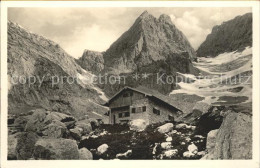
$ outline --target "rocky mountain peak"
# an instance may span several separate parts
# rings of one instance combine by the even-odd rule
[[[144,18],[148,16],[150,16],[150,15],[146,9],[139,17],[140,18]]]
[[[158,19],[146,11],[144,11],[136,20],[132,27],[121,36],[118,40],[113,43],[110,47],[104,54],[104,60],[107,66],[112,69],[117,71],[117,73],[127,73],[132,72],[144,66],[147,66],[161,60],[166,60],[173,55],[183,54],[181,53],[187,52],[190,60],[194,60],[196,56],[194,50],[185,36],[180,30],[178,30],[172,22],[170,17],[168,15],[162,14]]]
[[[208,35],[206,39],[200,46],[197,51],[197,55],[201,57],[214,57],[221,53],[228,52],[237,51],[235,50],[240,50],[242,51],[245,47],[250,46],[252,46],[252,13],[248,13],[241,16],[238,16],[233,19],[230,20],[222,23],[221,25],[217,25],[213,27],[211,34]]]
[[[158,20],[161,22],[166,23],[173,24],[171,20],[170,16],[166,15],[167,14],[164,14],[160,15],[160,16]]]

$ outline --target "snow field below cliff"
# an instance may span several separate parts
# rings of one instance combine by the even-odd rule
[[[208,58],[204,57],[198,59],[198,63],[194,63],[194,66],[206,74],[200,76],[196,76],[189,74],[180,74],[186,78],[192,79],[193,81],[189,83],[181,81],[178,85],[180,89],[174,90],[169,95],[180,94],[193,95],[197,95],[204,98],[203,102],[210,104],[215,103],[223,103],[228,104],[245,103],[252,102],[252,84],[251,80],[252,66],[252,48],[248,47],[241,52],[235,52],[223,53],[214,58]],[[224,69],[228,66],[233,67],[228,71],[221,72],[217,71],[213,71],[212,67],[219,70]]]

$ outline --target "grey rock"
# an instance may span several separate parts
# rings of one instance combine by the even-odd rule
[[[78,127],[76,127],[74,128],[69,130],[72,137],[76,140],[80,140],[82,135],[83,129]]]
[[[93,160],[93,156],[91,152],[86,148],[83,148],[79,149],[79,159],[82,160]]]
[[[76,127],[83,129],[82,130],[82,135],[84,135],[89,134],[92,130],[91,121],[89,119],[85,119],[85,120],[78,121],[75,123]],[[98,125],[95,121],[95,126],[99,126]]]
[[[208,152],[212,152],[214,149],[216,143],[216,139],[218,131],[218,129],[216,129],[211,131],[210,131],[207,136],[207,140],[206,147],[208,151]]]
[[[100,155],[104,154],[106,151],[107,153],[107,151],[109,147],[107,144],[104,144],[100,145],[97,149],[97,153]]]
[[[249,115],[241,113],[229,112],[231,113],[227,113],[220,128],[219,129],[216,138],[216,142],[213,150],[211,150],[208,154],[204,156],[204,159],[251,159],[252,157],[252,117]]]
[[[66,135],[67,130],[66,125],[63,123],[57,120],[53,120],[52,123],[51,123],[43,128],[42,134],[45,136],[56,138],[60,138],[64,137],[65,133]]]
[[[172,123],[167,123],[157,128],[158,132],[162,133],[166,133],[172,131],[174,126]]]
[[[40,134],[45,126],[51,123],[51,121],[45,122],[46,120],[45,121],[47,114],[48,116],[48,112],[46,110],[42,109],[36,109],[33,114],[32,114],[27,122],[26,126],[25,127],[25,131],[32,131]]]
[[[25,160],[29,159],[33,156],[34,146],[39,137],[34,133],[32,132],[22,132],[24,133],[20,133],[17,137],[16,155],[18,160]]]
[[[18,142],[17,135],[18,134],[14,134],[12,135],[8,135],[8,160],[15,160],[17,159],[17,155],[16,150]]]
[[[57,139],[50,138],[46,139],[40,139],[36,142],[33,155],[36,160],[72,160],[79,159],[79,154],[78,147],[76,141],[68,139]]]

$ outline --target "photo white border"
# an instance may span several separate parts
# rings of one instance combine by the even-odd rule
[[[190,167],[194,168],[197,167],[201,168],[206,167],[230,167],[243,168],[247,167],[254,168],[259,168],[259,120],[260,122],[259,113],[259,82],[260,76],[259,65],[259,13],[260,7],[258,1],[95,1],[38,1],[2,1],[1,4],[1,166],[4,168],[10,168],[23,167],[27,168],[44,167],[60,167],[64,168],[67,167],[72,168],[76,167],[103,168],[111,168],[122,167],[126,168],[141,167],[157,168],[160,167]],[[253,160],[195,160],[146,160],[142,161],[138,160],[133,161],[129,160],[109,160],[107,161],[103,160],[95,161],[97,160],[85,161],[49,161],[51,160],[43,161],[38,161],[34,160],[26,161],[7,161],[7,102],[8,86],[7,75],[7,7],[87,7],[252,7],[253,17],[253,92]]]

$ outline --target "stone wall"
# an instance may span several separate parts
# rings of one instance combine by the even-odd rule
[[[132,113],[132,110],[131,111],[130,116],[131,120],[138,119],[144,119],[148,124],[149,122],[149,107],[148,109],[149,105],[149,101],[148,98],[142,98],[144,99],[135,100],[132,105],[131,108],[132,109],[132,108],[136,108],[146,106],[146,111],[144,112],[140,112]]]
[[[153,101],[149,100],[148,112],[149,112],[148,116],[149,118],[150,124],[152,123],[156,123],[160,122],[169,121],[169,115],[171,115],[175,117],[175,119],[177,115],[177,111],[175,112],[174,112],[168,108],[167,108],[164,106],[158,103],[156,103]],[[159,109],[160,111],[160,115],[154,114],[153,112],[153,108]]]
[[[145,111],[147,112],[140,112],[132,113],[132,108],[136,108],[146,106],[146,109],[149,105],[149,103],[148,98],[142,98],[144,99],[133,100],[133,102],[131,106],[129,106],[130,117],[129,115],[129,117],[125,117],[119,118],[119,113],[124,112],[121,110],[116,110],[111,113],[110,118],[110,122],[108,123],[113,124],[113,115],[115,115],[116,123],[120,123],[124,120],[130,120],[139,119],[143,119],[149,123],[149,120],[147,110]]]

